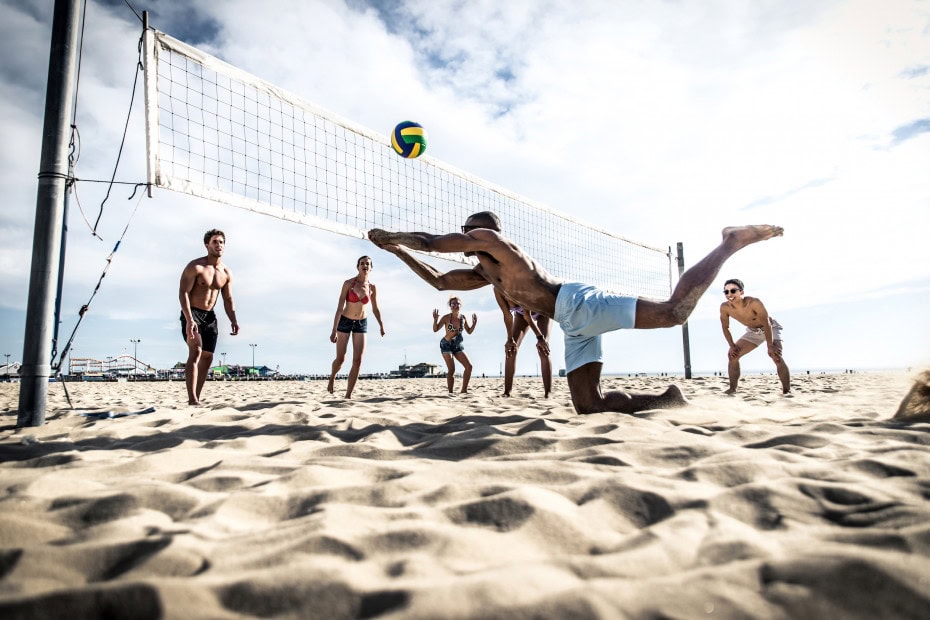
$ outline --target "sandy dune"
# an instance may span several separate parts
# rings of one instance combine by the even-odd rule
[[[74,410],[68,408],[61,385],[50,385],[48,419],[43,427],[15,430],[18,384],[0,384],[0,481],[0,617],[7,618],[625,618],[930,618],[930,423],[892,420],[914,377],[903,372],[797,376],[792,397],[782,397],[775,376],[748,376],[737,397],[724,397],[725,378],[680,381],[691,406],[630,416],[618,414],[575,415],[563,380],[556,380],[553,400],[542,400],[539,380],[517,379],[513,398],[502,399],[500,379],[474,379],[472,394],[447,397],[444,380],[361,381],[352,402],[329,396],[323,382],[209,383],[204,390],[205,407],[187,407],[181,383],[70,383]],[[659,392],[667,378],[615,378],[605,382],[616,389]],[[152,407],[152,413],[119,416]]]

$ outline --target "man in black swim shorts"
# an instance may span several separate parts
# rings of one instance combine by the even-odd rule
[[[222,261],[225,245],[225,236],[222,231],[214,229],[206,232],[203,239],[208,255],[191,261],[184,269],[181,276],[179,291],[182,333],[189,350],[188,357],[185,367],[185,380],[190,405],[199,405],[201,391],[211,365],[218,338],[218,328],[216,315],[213,310],[218,298],[222,295],[224,309],[231,324],[231,335],[237,335],[239,330],[231,288],[232,273]]]

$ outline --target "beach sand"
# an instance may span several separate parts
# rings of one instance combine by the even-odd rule
[[[724,396],[725,377],[677,380],[692,404],[683,408],[630,414],[575,415],[564,379],[555,379],[554,399],[542,399],[539,379],[517,379],[512,399],[500,398],[501,379],[474,379],[472,394],[448,397],[443,379],[360,381],[352,402],[327,394],[324,381],[207,383],[202,407],[187,407],[183,383],[68,383],[74,409],[68,408],[61,384],[50,384],[47,421],[42,427],[15,429],[19,385],[0,383],[0,481],[0,618],[547,618],[930,618],[930,424],[891,420],[917,373],[798,374],[791,397],[782,396],[775,376],[746,376],[736,397]],[[657,393],[671,380],[663,377],[605,379],[605,387]],[[94,420],[82,414],[135,412],[153,406],[155,412]]]

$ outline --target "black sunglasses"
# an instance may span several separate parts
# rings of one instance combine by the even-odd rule
[[[724,294],[736,294],[736,293],[741,291],[741,289],[735,288],[731,289],[724,289]]]
[[[468,232],[471,230],[476,229],[481,227],[477,226],[463,226],[462,225],[461,230],[463,234]]]

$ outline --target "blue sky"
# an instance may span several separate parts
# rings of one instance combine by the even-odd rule
[[[700,303],[690,322],[692,365],[696,371],[725,370],[726,350],[718,319],[723,279],[738,276],[785,327],[785,358],[795,372],[821,368],[903,368],[930,364],[930,263],[925,256],[930,200],[930,3],[914,0],[738,2],[496,2],[314,0],[202,3],[163,0],[133,8],[150,11],[151,25],[348,119],[386,134],[398,120],[413,118],[428,127],[430,156],[599,227],[661,248],[683,242],[687,264],[693,264],[718,242],[720,229],[731,224],[772,223],[785,227],[785,236],[734,256]],[[250,364],[254,344],[256,361],[289,372],[327,372],[335,349],[328,339],[341,282],[353,275],[357,256],[372,254],[388,336],[370,337],[362,372],[388,371],[404,361],[441,363],[430,313],[448,298],[423,284],[397,260],[364,242],[162,190],[140,201],[127,186],[117,186],[102,208],[107,185],[87,181],[71,199],[61,337],[68,337],[126,223],[130,226],[74,343],[75,356],[103,358],[131,351],[136,338],[140,359],[161,368],[185,358],[178,321],[177,285],[184,263],[203,254],[202,233],[213,226],[224,229],[242,333],[233,338],[224,327],[218,349],[230,363]],[[53,2],[0,0],[0,141],[0,179],[5,203],[0,215],[0,353],[21,359]],[[81,139],[77,177],[97,181],[111,176],[129,106],[141,25],[124,1],[88,2],[77,119]],[[611,333],[605,340],[605,372],[681,371],[681,331]],[[479,327],[465,345],[478,373],[498,374],[505,333],[490,290],[465,293],[465,312],[479,314]],[[137,96],[117,180],[144,181],[141,96]],[[746,370],[770,370],[770,360],[760,350],[743,360]],[[536,356],[528,346],[519,357],[520,373],[536,372]],[[555,369],[562,367],[560,334],[554,343]],[[88,231],[99,215],[101,241]]]

